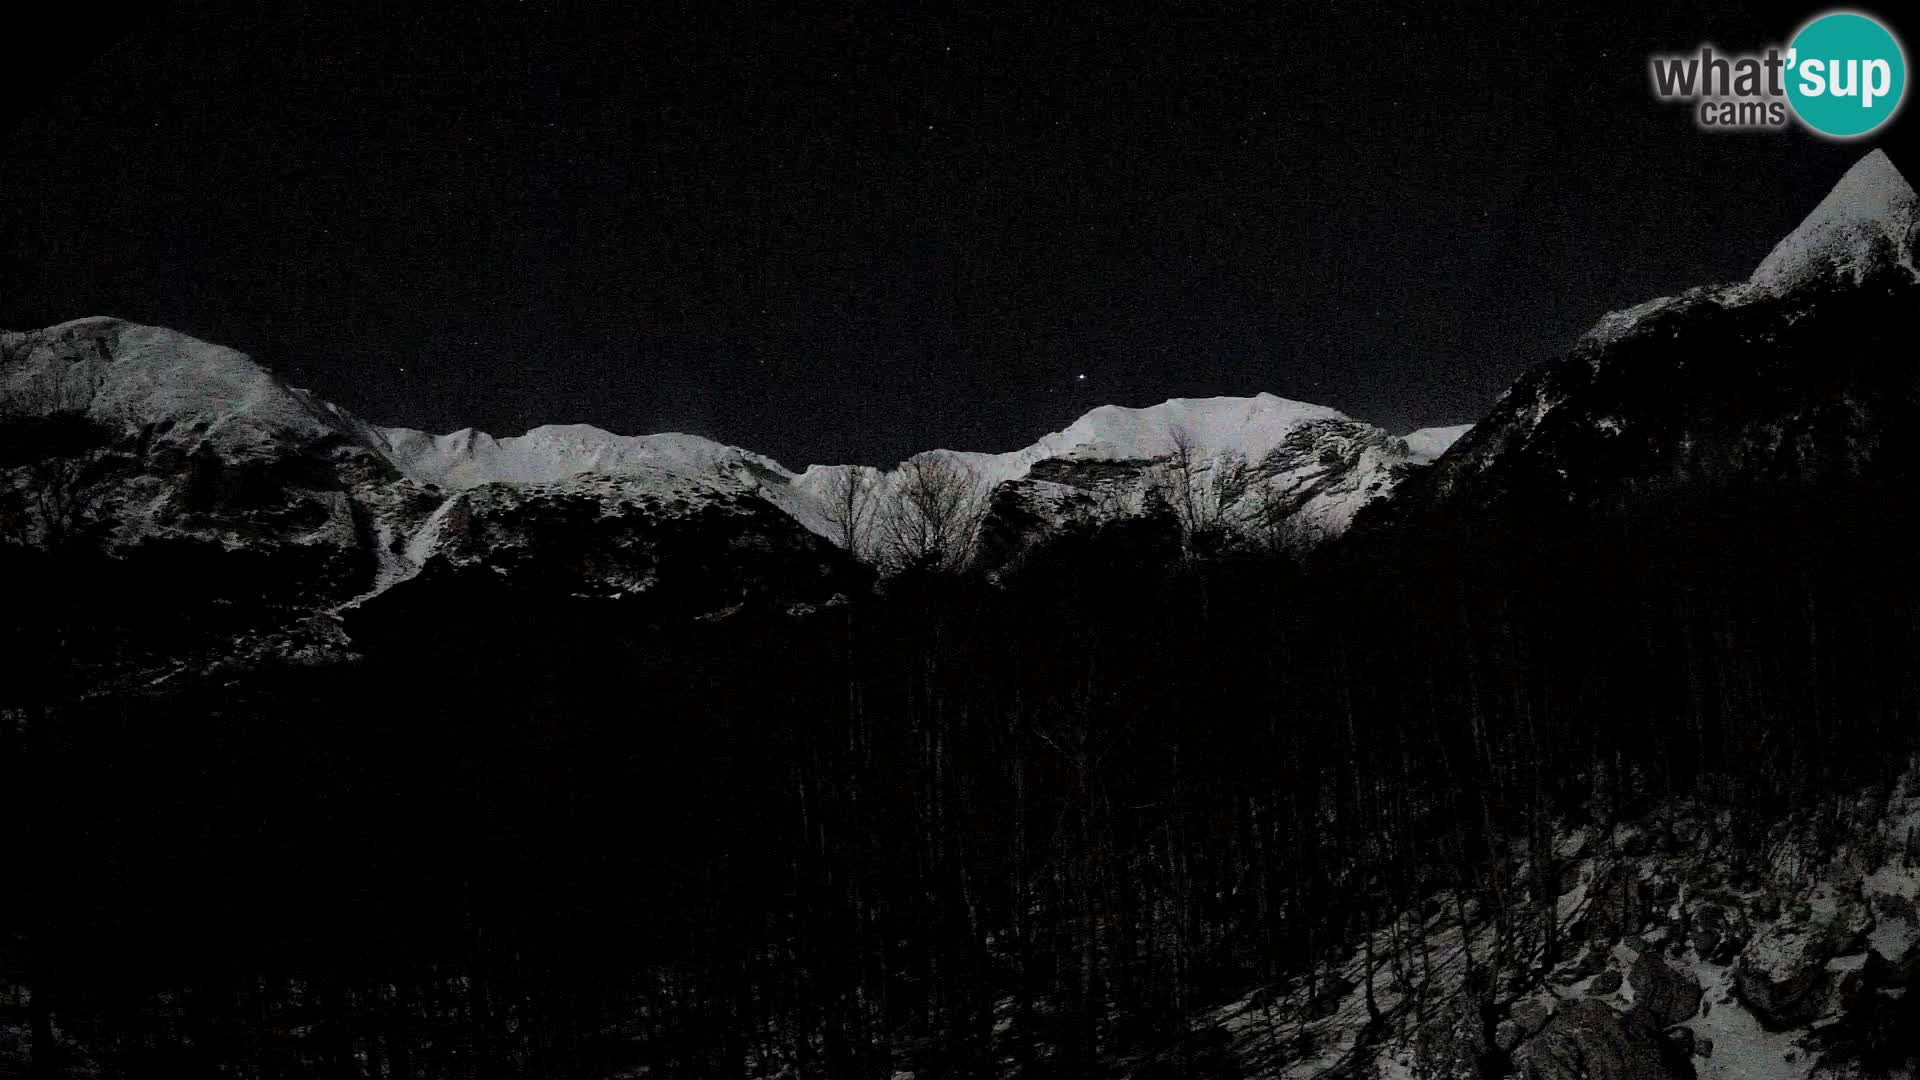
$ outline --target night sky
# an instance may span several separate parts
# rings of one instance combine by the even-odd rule
[[[1555,4],[1260,3],[1096,10],[1083,4],[980,8],[638,2],[599,9],[533,1],[343,15],[337,4],[263,4],[242,17],[187,2],[130,22],[75,7],[25,48],[48,73],[13,76],[0,178],[0,326],[27,328],[100,313],[170,326],[238,348],[375,422],[445,430],[471,425],[505,436],[543,422],[590,422],[619,432],[689,430],[785,460],[890,462],[927,446],[1011,450],[1105,402],[1144,406],[1174,396],[1270,392],[1331,405],[1395,429],[1471,421],[1518,372],[1560,351],[1602,312],[1695,284],[1742,277],[1859,156],[1878,144],[1910,171],[1911,110],[1878,136],[1838,145],[1800,133],[1706,134],[1648,92],[1648,53],[1779,44],[1818,7],[1619,1],[1576,12]]]

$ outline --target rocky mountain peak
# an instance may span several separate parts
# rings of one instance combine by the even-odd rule
[[[1913,233],[1915,221],[1916,192],[1882,150],[1873,150],[1852,167],[1813,212],[1760,263],[1746,285],[1760,296],[1783,294],[1810,282],[1825,280],[1855,282],[1890,263],[1913,271]]]

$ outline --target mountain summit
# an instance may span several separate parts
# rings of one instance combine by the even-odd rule
[[[1778,244],[1746,282],[1695,289],[1604,316],[1562,359],[1541,365],[1518,380],[1479,424],[1428,475],[1412,501],[1433,497],[1450,507],[1569,508],[1616,504],[1634,493],[1697,485],[1833,492],[1864,483],[1883,484],[1920,470],[1908,434],[1920,421],[1920,397],[1910,360],[1918,346],[1910,314],[1920,294],[1913,258],[1916,193],[1883,152],[1875,150],[1852,167],[1800,226]]]
[[[1799,227],[1779,243],[1755,270],[1747,285],[1759,295],[1779,295],[1816,280],[1858,282],[1876,270],[1895,265],[1915,272],[1913,257],[1916,193],[1884,152],[1876,149],[1855,164]]]

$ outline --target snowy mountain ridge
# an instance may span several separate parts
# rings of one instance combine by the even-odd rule
[[[622,436],[585,424],[539,426],[519,436],[499,438],[469,428],[439,436],[405,428],[375,428],[381,449],[403,474],[417,481],[452,490],[462,490],[490,483],[555,483],[586,473],[612,475],[649,469],[661,469],[703,476],[726,476],[741,468],[754,468],[783,477],[791,475],[773,460],[698,436],[675,433]]]
[[[459,490],[487,483],[554,483],[584,473],[614,474],[641,468],[685,470],[704,475],[731,475],[741,470],[790,482],[851,467],[815,464],[796,472],[763,455],[695,435],[676,433],[622,436],[585,424],[539,426],[521,435],[499,438],[469,429],[438,436],[407,428],[373,428],[385,453],[405,475],[422,483]],[[1262,393],[1250,398],[1173,399],[1150,407],[1101,406],[1025,448],[1000,454],[939,449],[923,452],[964,460],[988,484],[1024,477],[1034,463],[1055,458],[1076,461],[1142,461],[1167,457],[1180,439],[1201,455],[1236,453],[1254,461],[1266,456],[1302,425],[1313,420],[1351,421],[1337,410]],[[1437,457],[1472,425],[1420,429],[1400,438],[1407,443],[1407,459],[1419,464]]]
[[[1152,515],[1207,503],[1208,525],[1313,543],[1344,532],[1361,509],[1386,497],[1422,466],[1439,460],[1431,487],[1444,491],[1535,444],[1563,470],[1586,456],[1635,447],[1646,422],[1614,388],[1596,398],[1590,383],[1625,384],[1640,376],[1607,360],[1619,347],[1646,348],[1660,327],[1697,324],[1694,313],[1767,314],[1870,279],[1914,282],[1915,192],[1883,153],[1875,150],[1855,165],[1799,227],[1773,249],[1745,282],[1663,298],[1605,317],[1575,346],[1570,362],[1524,376],[1477,427],[1429,428],[1398,436],[1327,407],[1269,395],[1171,400],[1147,407],[1101,406],[1023,448],[999,454],[932,449],[892,469],[817,464],[797,471],[761,454],[684,433],[621,436],[583,424],[548,426],[500,439],[468,428],[445,435],[372,425],[306,391],[288,386],[241,353],[173,332],[97,316],[0,339],[0,419],[82,418],[112,444],[90,468],[89,499],[114,544],[150,537],[186,537],[219,544],[328,552],[328,580],[362,575],[361,586],[334,598],[348,603],[409,579],[475,524],[475,506],[508,512],[517,530],[539,514],[596,505],[595,521],[643,512],[665,521],[754,503],[859,556],[876,555],[877,537],[863,541],[844,519],[848,492],[881,509],[900,506],[905,481],[918,465],[937,461],[965,478],[974,500],[1002,518],[994,533],[1016,551],[1063,524]],[[474,493],[500,485],[525,489],[522,497],[478,499]]]
[[[624,595],[641,590],[659,568],[616,566],[633,553],[655,550],[632,535],[636,515],[661,526],[716,536],[709,518],[751,519],[755,546],[793,553],[824,538],[865,558],[878,555],[884,509],[898,504],[913,463],[940,462],[965,479],[981,512],[1003,486],[1045,529],[1065,522],[1142,514],[1166,503],[1166,461],[1179,453],[1186,485],[1218,487],[1234,476],[1235,500],[1252,491],[1300,522],[1297,535],[1320,538],[1342,531],[1361,506],[1390,492],[1406,470],[1436,458],[1465,428],[1426,429],[1399,439],[1329,408],[1275,397],[1176,399],[1146,408],[1103,406],[1022,449],[1004,453],[929,450],[892,469],[818,464],[797,472],[766,456],[690,434],[617,435],[588,425],[552,425],[502,439],[469,428],[444,435],[372,425],[307,391],[289,386],[242,353],[161,328],[93,316],[0,339],[0,418],[20,431],[58,421],[81,424],[89,445],[70,469],[92,532],[111,550],[176,539],[263,551],[299,549],[320,557],[327,607],[351,608],[413,577],[438,556],[479,567],[495,556],[530,574],[529,543],[605,533],[614,548],[576,544],[560,559],[578,570],[575,591]],[[851,488],[865,504],[864,536],[845,527],[833,507]],[[32,487],[31,465],[19,456],[7,469],[15,491]],[[51,542],[66,526],[49,520],[36,525],[39,542]],[[804,527],[799,535],[775,540],[778,518]],[[571,533],[538,518],[574,521]]]
[[[1040,462],[1060,462],[1069,474],[1077,464],[1162,462],[1178,451],[1192,455],[1195,473],[1209,473],[1229,461],[1248,464],[1275,463],[1261,481],[1303,498],[1301,513],[1316,536],[1338,534],[1363,504],[1390,491],[1400,469],[1434,460],[1468,427],[1425,428],[1397,439],[1330,408],[1263,393],[1250,398],[1173,399],[1150,407],[1101,406],[1025,448],[1001,454],[933,449],[908,460],[942,459],[965,471],[983,501],[1002,485],[1027,479]],[[537,427],[520,436],[498,438],[468,429],[440,437],[405,428],[373,429],[385,454],[405,476],[419,483],[456,491],[494,483],[562,483],[589,476],[637,475],[656,470],[761,495],[818,535],[844,544],[846,530],[835,526],[829,501],[849,483],[858,485],[868,499],[884,505],[898,496],[903,470],[847,465],[811,465],[797,473],[762,455],[687,433],[620,436],[586,424]],[[1302,463],[1278,466],[1275,455],[1313,426],[1339,430],[1360,443],[1337,490],[1315,490],[1331,464],[1321,460],[1332,447],[1313,440]],[[1110,471],[1103,474],[1104,487],[1115,488],[1104,501],[1109,513],[1122,504],[1138,512],[1152,476],[1137,466],[1130,482],[1115,483]]]

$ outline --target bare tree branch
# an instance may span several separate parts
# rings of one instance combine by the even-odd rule
[[[1246,538],[1249,495],[1258,487],[1255,475],[1243,456],[1227,453],[1209,459],[1196,448],[1188,430],[1177,426],[1169,432],[1170,452],[1149,481],[1176,516],[1188,556],[1216,552]]]
[[[876,510],[877,496],[874,476],[861,466],[847,466],[844,471],[830,477],[822,491],[828,522],[832,529],[835,542],[857,558],[869,557],[872,553],[871,529]]]
[[[917,569],[956,573],[971,561],[974,543],[987,507],[985,485],[974,469],[963,461],[946,455],[932,454],[917,457],[902,464],[881,521],[880,554],[885,565],[895,572]]]

